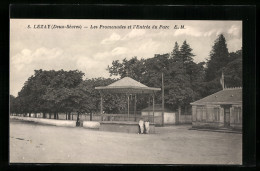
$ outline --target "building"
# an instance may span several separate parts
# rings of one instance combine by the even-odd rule
[[[176,117],[175,112],[172,111],[167,108],[164,108],[164,124],[168,125],[171,124],[176,124]],[[155,125],[162,125],[162,105],[160,104],[155,104],[154,109],[154,121]],[[141,115],[144,117],[148,117],[150,121],[152,118],[153,120],[153,108],[154,107],[150,106],[141,111]]]
[[[152,96],[153,105],[154,107],[155,97],[155,92],[161,90],[161,88],[149,87],[129,77],[125,77],[113,83],[106,86],[102,86],[96,87],[94,88],[99,91],[100,95],[100,113],[101,117],[100,126],[100,130],[105,131],[110,131],[134,133],[138,133],[139,132],[139,128],[137,112],[136,113],[137,94],[142,95],[146,94]],[[127,98],[127,115],[123,116],[123,121],[117,116],[122,117],[119,115],[109,114],[103,113],[103,101],[104,103],[103,96],[106,94],[125,94]],[[133,113],[129,113],[131,112],[130,107],[130,96],[134,97],[134,108]],[[154,123],[150,123],[150,133],[154,133],[155,132]],[[124,119],[127,118],[126,120]]]
[[[192,127],[195,128],[220,128],[237,129],[242,130],[242,88],[224,88],[224,89],[218,92],[208,96],[195,102],[191,103],[192,107]]]

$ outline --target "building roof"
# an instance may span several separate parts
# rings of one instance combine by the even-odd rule
[[[154,109],[154,111],[162,111],[162,104],[155,104]],[[153,111],[153,106],[152,105],[146,108],[142,109],[142,112],[147,111]],[[167,108],[164,108],[164,111],[166,112],[170,112],[172,111]]]
[[[208,96],[192,103],[190,104],[193,105],[197,105],[214,104],[242,104],[242,89],[241,87],[239,88],[225,88],[225,89]]]
[[[161,90],[161,88],[159,88],[149,87],[129,77],[125,77],[107,86],[103,86],[97,87],[94,88],[103,92],[118,93],[136,93],[140,94],[145,93],[152,93],[152,92]]]
[[[139,87],[147,87],[147,86],[129,77],[125,77],[107,86],[110,87],[121,87],[125,86],[128,87],[126,86]]]

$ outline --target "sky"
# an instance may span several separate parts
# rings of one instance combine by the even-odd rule
[[[145,59],[154,57],[154,54],[163,54],[171,52],[176,41],[181,46],[185,39],[193,50],[194,55],[194,62],[198,63],[209,59],[209,55],[215,40],[219,34],[224,34],[229,52],[234,52],[242,48],[242,21],[183,20],[91,20],[37,19],[10,19],[10,94],[16,96],[21,89],[28,78],[34,74],[34,70],[42,69],[45,70],[79,70],[86,74],[84,78],[111,77],[106,69],[109,65],[111,66],[113,60],[129,59],[135,56],[139,59],[143,58]],[[109,28],[105,26],[125,26],[125,29],[119,28]],[[61,26],[68,26],[66,25],[77,26],[79,28],[61,28]],[[186,29],[180,29],[181,25]],[[156,30],[153,26],[157,26]],[[179,29],[175,29],[176,25]],[[140,27],[133,27],[139,25]],[[54,26],[60,26],[59,28]]]

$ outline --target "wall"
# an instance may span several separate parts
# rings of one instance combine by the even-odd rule
[[[72,127],[76,127],[76,123],[75,121],[59,120],[46,119],[40,118],[25,117],[11,116],[9,117],[11,118],[21,120],[33,122],[44,124],[51,125],[59,126]]]
[[[81,125],[85,128],[95,129],[99,129],[100,127],[100,122],[94,121],[83,121],[83,125]]]
[[[100,126],[99,130],[104,131],[118,132],[133,133],[137,133],[135,134],[139,133],[140,129],[139,128],[139,124],[135,122],[133,123],[134,122],[127,123],[113,122],[109,122],[103,121],[105,122],[100,122]],[[149,133],[155,133],[155,129],[154,124],[150,124],[149,127]]]
[[[176,120],[175,113],[164,112],[164,123],[167,124],[176,124]]]
[[[223,127],[224,125],[224,110],[218,105],[201,105],[203,106],[196,105],[198,106],[194,105],[192,107],[192,127],[197,127],[212,128],[216,128]]]

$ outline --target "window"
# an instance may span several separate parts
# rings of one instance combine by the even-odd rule
[[[236,123],[242,123],[242,112],[241,107],[234,107],[235,122]]]
[[[203,107],[199,106],[197,106],[196,113],[196,115],[197,121],[201,121],[202,119],[202,113],[203,115],[202,111]]]
[[[203,116],[202,120],[205,121],[207,120],[207,115],[206,108],[204,106],[202,109]]]

